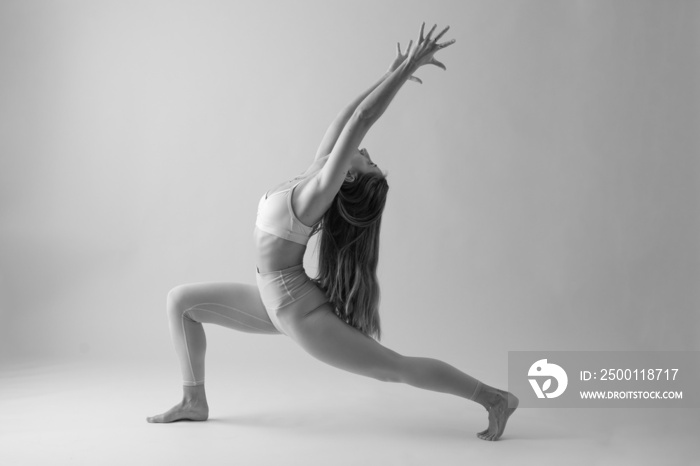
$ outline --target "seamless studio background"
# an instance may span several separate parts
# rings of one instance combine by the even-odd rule
[[[699,163],[699,3],[690,1],[440,1],[436,2],[396,1],[197,1],[9,1],[0,3],[0,365],[6,406],[20,406],[2,432],[15,441],[6,454],[23,459],[22,442],[41,439],[67,456],[71,440],[54,445],[51,432],[22,424],[27,416],[56,405],[54,384],[38,389],[34,381],[71,372],[87,384],[94,373],[121,382],[138,408],[121,410],[123,427],[137,421],[143,435],[167,435],[142,419],[177,402],[180,379],[165,316],[166,293],[177,284],[202,281],[254,282],[253,226],[258,198],[270,187],[306,169],[325,130],[340,109],[382,75],[393,59],[396,43],[416,39],[420,23],[452,26],[445,38],[458,41],[437,55],[448,71],[425,67],[417,73],[425,84],[407,83],[363,144],[389,176],[390,192],[383,224],[379,276],[382,287],[383,344],[403,354],[440,358],[493,385],[506,387],[508,350],[699,350],[700,212]],[[255,375],[268,383],[295,386],[314,377],[317,394],[353,387],[381,407],[384,391],[453,407],[462,401],[361,380],[314,361],[286,338],[246,335],[208,325],[208,380],[221,386],[221,402],[245,380],[253,394],[248,416],[255,419]],[[677,410],[573,412],[569,416],[607,425],[609,434],[628,417],[641,416],[638,425],[678,426],[679,432],[697,434],[698,423]],[[513,417],[509,455],[526,460],[528,445],[549,434]],[[574,445],[576,451],[594,451],[599,465],[627,455],[606,442]],[[391,438],[389,423],[374,436],[394,439],[406,454],[420,459],[414,436]],[[566,416],[564,412],[522,410],[531,424]],[[693,446],[681,437],[677,459],[682,465]],[[665,437],[656,437],[644,447],[662,451]],[[486,416],[475,409],[471,421],[481,430]],[[377,459],[389,456],[385,442],[374,446]],[[88,391],[99,410],[102,386]],[[332,452],[319,452],[305,461],[327,461]],[[458,446],[445,460],[464,458]],[[306,263],[310,275],[316,270],[313,254]],[[482,457],[499,464],[493,448]],[[308,431],[295,445],[314,441]],[[463,440],[477,449],[472,431]],[[567,440],[590,438],[579,432]]]

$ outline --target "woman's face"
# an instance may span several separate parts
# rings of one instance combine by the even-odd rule
[[[351,160],[351,164],[350,171],[355,173],[364,174],[372,173],[378,175],[383,176],[383,172],[379,168],[371,159],[366,149],[358,149],[358,150]]]

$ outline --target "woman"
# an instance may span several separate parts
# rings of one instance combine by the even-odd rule
[[[401,86],[408,80],[421,81],[412,74],[426,64],[446,67],[433,57],[437,51],[455,42],[437,43],[449,27],[431,39],[435,26],[424,36],[424,23],[415,47],[411,40],[405,55],[398,44],[396,58],[385,75],[341,112],[326,132],[312,164],[303,174],[268,191],[260,200],[254,236],[257,248],[257,287],[231,283],[197,283],[178,286],[169,292],[167,305],[171,332],[183,373],[183,401],[167,412],[148,418],[148,422],[201,421],[208,419],[208,408],[204,387],[204,360],[206,344],[202,323],[214,323],[246,332],[287,335],[314,357],[337,368],[383,381],[406,383],[420,388],[452,394],[480,403],[488,411],[489,427],[476,435],[485,440],[496,440],[502,435],[508,418],[517,407],[518,399],[510,393],[491,387],[439,360],[401,355],[380,344],[379,295],[376,273],[380,225],[388,188],[385,176],[366,151],[358,148],[367,132],[384,112]],[[315,280],[309,279],[302,266],[308,238],[317,232],[321,232],[319,275]]]

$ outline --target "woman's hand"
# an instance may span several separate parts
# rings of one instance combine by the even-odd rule
[[[425,23],[422,23],[420,30],[419,39],[414,48],[410,42],[407,52],[407,56],[412,72],[414,72],[423,65],[431,64],[446,70],[445,65],[434,58],[434,54],[439,50],[453,44],[455,39],[439,44],[436,42],[449,30],[449,26],[440,32],[436,37],[431,39],[431,36],[437,25],[434,25],[424,38],[424,31]]]
[[[397,42],[397,53],[395,58],[393,62],[390,66],[388,72],[390,73],[397,69],[406,59],[407,57],[413,41],[411,40],[406,51],[406,53],[402,53],[401,48],[401,44]],[[411,75],[408,79],[422,84],[422,81],[418,78]]]

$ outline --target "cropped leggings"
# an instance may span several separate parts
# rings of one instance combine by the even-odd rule
[[[286,334],[310,355],[334,367],[382,381],[406,383],[424,389],[452,394],[473,400],[479,395],[482,385],[480,381],[437,359],[405,356],[391,350],[338,318],[322,292],[306,275],[301,265],[281,271],[257,273],[258,286],[227,282],[193,283],[180,285],[172,289],[167,295],[167,311],[171,335],[181,369],[184,386],[204,385],[206,340],[202,323],[212,323],[243,332],[272,335]]]

